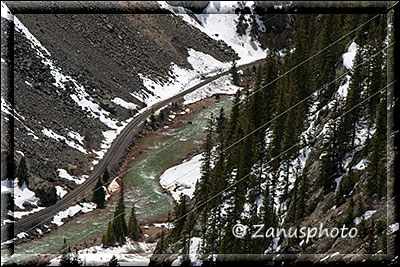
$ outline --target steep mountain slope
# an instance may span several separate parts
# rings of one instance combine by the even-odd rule
[[[393,219],[393,153],[389,145],[393,137],[391,125],[387,119],[393,111],[387,99],[388,88],[394,84],[391,68],[393,38],[388,30],[386,15],[295,15],[297,24],[294,45],[286,48],[287,53],[279,53],[276,46],[270,46],[264,66],[244,73],[240,79],[254,81],[250,91],[236,96],[229,118],[225,118],[223,113],[216,118],[210,118],[200,168],[198,164],[199,157],[167,171],[162,184],[179,202],[175,210],[172,229],[157,245],[151,264],[169,263],[178,264],[212,264],[216,261],[262,259],[277,263],[295,260],[318,262],[342,261],[351,262],[372,259],[383,262],[397,262],[393,253],[395,236],[399,224]],[[190,182],[181,183],[182,173],[192,177]],[[196,165],[197,167],[184,170],[185,165]],[[197,180],[195,188],[187,189],[193,184]]]
[[[114,138],[134,115],[147,106],[173,95],[202,79],[201,74],[215,72],[229,67],[231,61],[238,58],[234,51],[221,42],[217,42],[172,14],[157,15],[145,14],[20,14],[15,17],[15,32],[2,32],[2,35],[14,36],[13,51],[7,50],[6,38],[2,38],[2,72],[10,62],[10,56],[14,55],[14,91],[7,91],[2,78],[2,128],[13,127],[15,154],[8,138],[2,135],[2,164],[6,162],[9,155],[16,160],[16,165],[25,157],[28,173],[28,187],[40,200],[34,205],[29,205],[24,208],[20,205],[15,206],[16,210],[23,210],[27,212],[36,206],[46,206],[54,204],[64,191],[70,191],[84,180],[109,146]],[[12,29],[6,5],[2,3],[2,29]],[[12,188],[11,179],[17,174],[2,172],[2,188]],[[114,165],[111,172],[116,170]]]

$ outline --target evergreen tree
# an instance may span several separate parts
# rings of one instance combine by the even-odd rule
[[[349,205],[346,211],[346,217],[344,223],[345,225],[349,227],[353,225],[354,216],[354,212],[353,207],[354,209],[354,205],[353,196],[352,198],[351,196]]]
[[[164,111],[164,110],[160,110],[158,118],[158,120],[162,122],[162,120],[163,122],[165,118]]]
[[[101,209],[104,209],[104,205],[106,192],[105,191],[102,182],[101,178],[99,177],[98,181],[96,184],[94,192],[92,197],[92,201],[97,204],[97,207]],[[104,176],[103,174],[103,178],[104,180]]]
[[[250,17],[251,18],[250,25],[251,25],[250,30],[249,36],[250,36],[252,41],[256,41],[257,39],[258,24],[256,17],[256,15],[255,14],[251,14]]]
[[[301,177],[301,181],[298,190],[298,197],[296,202],[293,202],[296,207],[296,222],[298,222],[304,218],[307,214],[307,203],[306,199],[308,199],[308,192],[307,194],[308,187],[307,178],[307,174],[303,173],[300,177]]]
[[[261,80],[260,87],[263,92],[262,113],[261,111],[262,121],[265,123],[273,117],[271,115],[275,113],[274,107],[273,103],[276,92],[277,83],[273,81],[275,81],[278,76],[279,64],[277,57],[277,51],[273,45],[267,53],[263,76]]]
[[[28,174],[26,162],[25,157],[22,157],[18,166],[17,179],[18,177],[18,186],[20,187],[25,183],[28,188],[29,183],[28,178]]]
[[[380,198],[385,195],[386,191],[386,150],[386,139],[387,129],[386,118],[387,114],[386,105],[386,97],[382,97],[381,102],[378,106],[378,112],[376,124],[376,131],[374,136],[372,140],[372,150],[368,158],[368,165],[366,169],[368,174],[367,181],[367,189],[370,196],[377,194],[377,197]]]
[[[125,243],[125,238],[128,234],[128,230],[125,219],[125,208],[123,200],[123,194],[121,194],[121,196],[116,208],[114,215],[112,226],[112,230],[115,236],[117,242],[121,245]]]
[[[226,123],[226,117],[225,112],[223,107],[221,107],[219,115],[216,120],[216,133],[219,135],[221,135],[225,129]]]
[[[124,213],[125,215],[125,207],[123,201],[123,187],[121,184],[121,196],[115,210],[113,220],[108,225],[106,234],[102,238],[102,242],[104,247],[115,246],[117,242],[120,245],[124,244],[126,240],[126,236],[128,236],[128,228],[126,223]]]
[[[79,254],[77,250],[76,250],[72,257],[71,264],[73,266],[81,266],[83,263],[79,256]]]
[[[367,254],[374,254],[376,250],[375,249],[375,241],[374,243],[375,237],[374,239],[375,233],[375,224],[372,218],[371,221],[372,219],[371,223],[368,228],[367,243],[368,241],[366,249]]]
[[[116,267],[116,266],[120,266],[120,264],[119,264],[117,259],[114,254],[113,256],[108,263],[107,266]]]
[[[227,136],[226,134],[227,141],[227,145],[229,145],[233,143],[233,136],[235,135],[238,125],[239,116],[240,110],[240,91],[238,90],[235,95],[235,97],[232,104],[231,112],[229,120],[227,127]]]
[[[272,127],[273,135],[273,139],[270,146],[270,158],[277,156],[282,150],[282,144],[284,133],[284,129],[286,118],[284,114],[288,107],[287,106],[285,88],[287,88],[287,80],[285,75],[284,77],[278,80],[277,86],[277,90],[273,102],[276,119],[273,122]],[[278,166],[279,162],[275,161],[271,164],[274,170],[276,170]],[[282,66],[281,72],[286,71]]]
[[[71,266],[72,264],[72,260],[70,247],[67,244],[66,238],[64,238],[63,251],[63,253],[59,263],[60,266]]]
[[[292,61],[293,66],[299,66],[293,70],[293,75],[291,78],[293,85],[292,87],[295,89],[297,99],[296,102],[304,100],[297,109],[297,113],[299,118],[304,119],[308,111],[311,99],[305,100],[312,93],[311,78],[311,70],[312,68],[311,61],[304,61],[309,57],[311,48],[309,44],[311,41],[309,37],[311,34],[309,33],[311,26],[309,25],[313,22],[310,22],[311,16],[309,15],[298,15],[298,21],[297,19],[298,26],[296,32],[296,37],[294,45],[295,49],[293,54]],[[300,131],[302,126],[302,119],[298,126]],[[295,103],[293,101],[292,105]]]
[[[345,124],[346,133],[350,136],[350,148],[354,147],[356,133],[358,125],[357,124],[360,119],[361,113],[361,106],[356,105],[360,103],[361,97],[361,92],[363,89],[365,84],[364,81],[365,79],[363,65],[359,65],[363,62],[363,48],[361,47],[357,50],[354,62],[354,67],[350,82],[348,93],[346,101],[346,110],[349,111],[347,115],[346,113],[344,125]]]
[[[340,115],[340,110],[337,102],[335,100],[333,110],[333,118],[328,124],[328,130],[325,134],[324,142],[323,147],[323,153],[321,156],[321,179],[323,186],[325,190],[333,190],[333,183],[335,178],[338,177],[343,170],[342,163],[345,153],[349,150],[346,146],[347,142],[347,136],[344,132],[345,130],[343,117],[339,117]]]
[[[164,251],[165,247],[165,239],[164,241],[165,237],[164,230],[162,230],[161,233],[160,240],[157,244],[157,251],[161,252],[162,253]]]
[[[195,220],[194,213],[190,213],[187,217],[186,215],[187,218],[184,224],[182,234],[186,236],[190,236],[191,233],[195,224]]]
[[[266,182],[265,188],[263,192],[263,204],[261,210],[261,218],[264,224],[264,228],[263,239],[264,246],[269,246],[266,244],[268,244],[272,241],[271,238],[267,238],[266,235],[267,229],[271,227],[276,227],[277,225],[277,220],[276,215],[274,209],[273,199],[271,197],[270,191],[270,187]],[[268,247],[263,247],[264,251]]]
[[[181,196],[181,201],[175,208],[175,212],[174,210],[175,216],[174,227],[172,230],[171,235],[173,240],[178,240],[183,229],[185,222],[187,216],[183,216],[185,215],[187,211],[186,206],[186,196],[182,195]]]
[[[150,126],[154,129],[155,129],[156,123],[156,118],[154,114],[154,110],[152,110],[151,113],[149,120],[150,118]]]
[[[205,142],[203,146],[202,160],[201,169],[201,176],[198,184],[197,182],[195,195],[197,200],[200,202],[207,200],[209,195],[210,190],[210,178],[212,167],[212,151],[213,147],[214,129],[214,123],[213,116],[212,113],[208,120],[207,125],[205,131],[206,136],[205,138]]]
[[[133,205],[131,212],[131,213],[128,224],[128,237],[132,239],[133,240],[138,241],[141,236],[142,231],[139,226],[136,216],[134,207]]]
[[[283,157],[282,157],[285,168],[285,178],[283,181],[283,193],[281,201],[285,201],[288,197],[290,183],[289,182],[290,171],[292,159],[297,155],[296,150],[290,148],[297,143],[297,137],[299,133],[299,130],[301,123],[299,123],[300,118],[297,115],[298,109],[297,108],[293,109],[290,109],[287,114],[283,136],[282,147],[282,151],[287,151]],[[287,107],[292,107],[297,101],[297,93],[293,86],[292,81],[292,76],[289,76],[290,78],[289,90],[287,100]]]
[[[108,170],[107,167],[104,171],[102,178],[103,185],[104,184],[105,184],[109,181],[110,177],[110,175]]]
[[[102,240],[103,247],[108,247],[113,246],[115,245],[117,241],[115,236],[114,229],[112,226],[111,220],[108,224],[107,230],[105,235],[103,235]]]
[[[232,81],[234,85],[239,86],[240,84],[240,80],[239,75],[237,69],[236,63],[235,60],[232,64],[231,70],[230,70],[232,78]]]

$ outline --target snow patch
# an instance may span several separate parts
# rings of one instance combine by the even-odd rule
[[[387,230],[387,235],[389,235],[399,230],[399,223],[393,223],[395,224],[391,224],[389,227],[388,232]]]
[[[75,215],[79,212],[87,213],[95,209],[96,208],[96,204],[94,203],[84,203],[80,204],[77,204],[68,208],[68,209],[58,212],[53,218],[52,223],[58,225],[56,226],[60,226],[64,224],[64,222],[62,220],[69,217],[73,217]]]
[[[344,84],[340,85],[340,86],[337,91],[337,94],[343,98],[344,99],[346,99],[348,92],[351,76],[350,75],[346,75],[346,80]]]
[[[10,213],[12,214],[9,214],[15,218],[15,219],[19,219],[25,216],[39,211],[43,209],[45,209],[45,207],[37,207],[39,208],[35,208],[29,211],[16,211]]]
[[[11,21],[13,21],[13,16],[8,7],[2,2],[1,3],[1,17]]]
[[[125,108],[126,109],[135,110],[133,109],[138,109],[138,105],[134,104],[135,103],[128,102],[118,97],[115,98],[110,101]]]
[[[175,201],[180,201],[181,194],[187,195],[192,199],[195,188],[196,183],[201,176],[201,172],[200,170],[202,162],[202,155],[200,154],[195,156],[191,159],[187,161],[168,169],[160,176],[159,181],[162,187],[169,192],[170,192]]]
[[[64,195],[68,193],[68,191],[66,191],[63,187],[59,186],[54,187],[56,188],[56,194],[61,198],[63,198]]]
[[[22,232],[16,235],[17,239],[22,239],[28,236],[29,235],[25,232]]]
[[[81,184],[86,180],[85,176],[81,176],[81,178],[74,177],[69,174],[65,169],[57,169],[57,171],[59,175],[59,177],[65,179],[73,181],[77,184]]]
[[[365,169],[368,163],[369,162],[365,159],[362,160],[350,169],[361,170]]]
[[[349,47],[347,52],[343,54],[342,59],[343,59],[343,63],[346,68],[350,70],[352,69],[354,63],[354,59],[357,51],[358,49],[358,45],[353,41]]]
[[[375,212],[376,214],[376,210],[371,210],[367,211],[361,216],[354,219],[354,222],[357,226],[361,221],[369,219]]]
[[[129,240],[122,246],[116,247],[103,248],[102,246],[95,246],[83,249],[78,251],[79,256],[82,261],[87,265],[100,266],[105,264],[109,262],[114,255],[117,259],[119,264],[122,266],[126,265],[131,266],[146,266],[150,263],[150,258],[156,246],[156,243],[152,243],[136,242]],[[62,256],[61,255],[50,261],[50,266],[59,266],[60,260]]]
[[[83,145],[84,136],[83,138],[79,133],[74,131],[70,131],[68,134],[69,137],[77,141],[82,145]]]
[[[160,228],[172,229],[174,226],[172,223],[153,223],[154,226]]]
[[[239,90],[243,88],[236,86],[232,83],[231,77],[227,76],[223,76],[200,88],[184,96],[184,105],[186,105],[194,103],[201,100],[212,96],[216,94],[234,94]]]
[[[69,146],[79,151],[84,154],[87,154],[88,152],[82,146],[78,144],[73,141],[71,141],[64,137],[56,133],[52,130],[51,129],[43,128],[41,132],[46,136],[53,139],[57,140],[57,142],[62,141],[63,141]],[[76,133],[75,134],[74,138],[77,138]],[[83,139],[81,136],[80,139],[81,137],[83,141]],[[73,132],[72,134],[74,134]]]
[[[14,178],[16,179],[13,181],[9,179],[2,180],[1,183],[1,193],[5,193],[8,192],[14,195],[14,201],[16,206],[21,209],[26,209],[23,207],[23,203],[27,202],[31,204],[31,205],[38,206],[38,204],[39,198],[36,197],[34,192],[30,190],[29,189],[26,185],[25,181],[22,186],[18,186],[18,178]]]
[[[197,51],[190,48],[188,51],[189,54],[188,61],[192,66],[194,70],[185,69],[173,63],[171,64],[169,73],[170,77],[168,81],[164,82],[156,80],[153,80],[139,73],[139,76],[147,90],[138,92],[139,91],[132,92],[131,95],[141,100],[148,106],[149,106],[173,96],[195,85],[204,77],[229,69],[231,65],[230,63],[222,63],[211,56]]]
[[[104,139],[102,143],[101,144],[101,150],[97,151],[92,151],[97,155],[97,159],[93,161],[93,165],[95,165],[102,159],[109,148],[110,148],[113,141],[133,118],[133,117],[128,119],[124,122],[121,122],[121,126],[117,126],[117,127],[111,130],[104,131],[103,133]],[[140,112],[136,114],[134,115],[136,116],[141,113]]]

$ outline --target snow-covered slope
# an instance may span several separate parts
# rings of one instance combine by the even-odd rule
[[[197,20],[190,16],[187,11],[182,7],[177,7],[169,5],[164,1],[158,1],[162,7],[175,13],[188,23],[202,31],[215,40],[219,40],[223,41],[231,47],[239,56],[238,64],[244,64],[259,59],[265,58],[265,50],[262,49],[258,41],[252,41],[249,33],[249,29],[246,30],[246,34],[239,36],[236,30],[239,15],[235,14],[235,10],[239,3],[235,1],[210,1],[208,5],[204,10],[202,14],[193,14],[196,16]],[[246,1],[246,6],[251,7],[253,3],[252,1]],[[246,18],[251,15],[245,15]]]
[[[202,78],[227,70],[231,66],[229,62],[222,63],[211,56],[190,48],[188,50],[189,57],[187,59],[192,66],[194,70],[187,69],[180,67],[175,64],[171,64],[170,69],[170,77],[167,82],[155,81],[139,73],[139,75],[147,91],[136,92],[132,92],[132,96],[136,97],[145,103],[150,106],[158,102],[173,96],[180,92],[185,90],[195,85],[200,82]]]

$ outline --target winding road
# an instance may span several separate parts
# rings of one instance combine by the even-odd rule
[[[127,147],[132,140],[132,136],[136,135],[139,132],[140,126],[146,119],[150,117],[152,110],[158,110],[167,105],[179,99],[185,95],[192,92],[221,77],[229,74],[229,70],[207,78],[194,86],[181,92],[174,96],[159,102],[155,104],[150,108],[138,115],[130,122],[126,126],[116,138],[104,156],[94,168],[94,169],[86,181],[67,194],[55,204],[51,206],[30,215],[22,217],[13,224],[9,224],[1,228],[1,238],[2,242],[6,241],[12,230],[14,236],[22,232],[28,232],[44,224],[49,224],[54,216],[60,211],[69,207],[84,196],[90,196],[98,179],[102,174],[106,167],[116,166],[124,155],[125,157]],[[262,63],[265,59],[262,59],[238,66],[238,70],[247,68]]]

